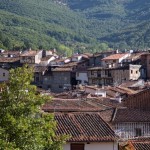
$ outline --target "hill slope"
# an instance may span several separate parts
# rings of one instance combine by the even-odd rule
[[[35,48],[42,47],[47,49],[50,48],[60,48],[65,47],[60,44],[64,44],[68,47],[77,48],[77,49],[83,47],[83,49],[92,45],[91,49],[101,49],[102,45],[98,45],[97,41],[100,43],[108,43],[112,47],[117,48],[132,47],[141,48],[146,47],[150,47],[149,23],[150,17],[150,4],[149,0],[87,0],[31,0],[14,0],[16,1],[8,0],[0,0],[0,43],[0,47],[16,48],[25,47],[31,47]],[[104,48],[108,47],[106,45]]]
[[[14,47],[19,46],[26,46],[30,45],[35,48],[42,46],[46,48],[56,47],[58,42],[63,43],[67,41],[82,42],[86,43],[90,41],[90,38],[88,38],[84,35],[85,29],[86,21],[82,15],[79,18],[78,14],[72,11],[66,7],[61,5],[55,4],[54,2],[45,0],[14,0],[16,1],[8,0],[0,0],[1,5],[0,6],[0,22],[1,36],[3,39],[1,38],[1,47],[2,45],[6,47],[11,48],[12,46],[11,44],[9,45],[8,43],[15,43]],[[10,38],[4,40],[5,36]],[[20,45],[16,45],[19,44],[20,42]]]

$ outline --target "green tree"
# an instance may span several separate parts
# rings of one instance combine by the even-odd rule
[[[8,84],[3,84],[2,88],[0,104],[0,150],[6,150],[4,149],[11,150],[60,150],[65,138],[64,136],[56,136],[55,134],[56,128],[56,124],[53,114],[42,113],[40,109],[41,105],[45,103],[49,98],[41,95],[36,92],[36,87],[30,84],[33,78],[32,68],[28,68],[27,66],[23,66],[25,67],[10,70],[10,79]]]

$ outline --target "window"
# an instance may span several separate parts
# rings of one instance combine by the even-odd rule
[[[133,70],[131,70],[131,75],[133,72]]]
[[[3,73],[3,77],[5,77],[5,73]]]
[[[63,88],[63,86],[61,85],[59,85],[59,88]]]
[[[39,77],[36,77],[36,82],[39,82]]]
[[[136,74],[138,74],[138,71],[136,71]]]
[[[136,134],[136,137],[141,136],[142,136],[142,132],[140,128],[136,128],[135,130]]]
[[[71,150],[84,150],[84,144],[80,144],[75,143],[71,144]]]

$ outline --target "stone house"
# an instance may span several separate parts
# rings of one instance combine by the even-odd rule
[[[0,53],[0,67],[8,69],[14,68],[22,66],[20,63],[20,56],[21,52],[19,51],[2,51],[4,52]]]
[[[133,80],[139,80],[137,79],[141,78],[140,70],[141,66],[139,65],[131,65],[127,66],[114,68],[109,68],[97,67],[89,68],[88,71],[88,77],[89,85],[95,85],[93,84],[100,85],[118,85],[126,81]]]
[[[63,68],[56,68],[53,70],[52,71],[52,83],[50,88],[52,92],[62,92],[64,91],[73,89],[73,88],[77,83],[75,76],[75,73],[74,68],[68,67],[69,68],[65,68],[61,67]]]
[[[20,56],[20,63],[25,64],[39,64],[41,61],[42,56],[43,58],[43,50],[37,51],[30,50],[23,52]]]
[[[36,86],[41,88],[42,86],[43,88],[43,82],[45,73],[47,72],[49,68],[46,66],[34,66],[33,69],[34,75],[34,79],[33,84],[37,85]]]

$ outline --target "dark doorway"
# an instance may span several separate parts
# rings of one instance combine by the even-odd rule
[[[71,144],[71,150],[84,150],[84,144]]]

